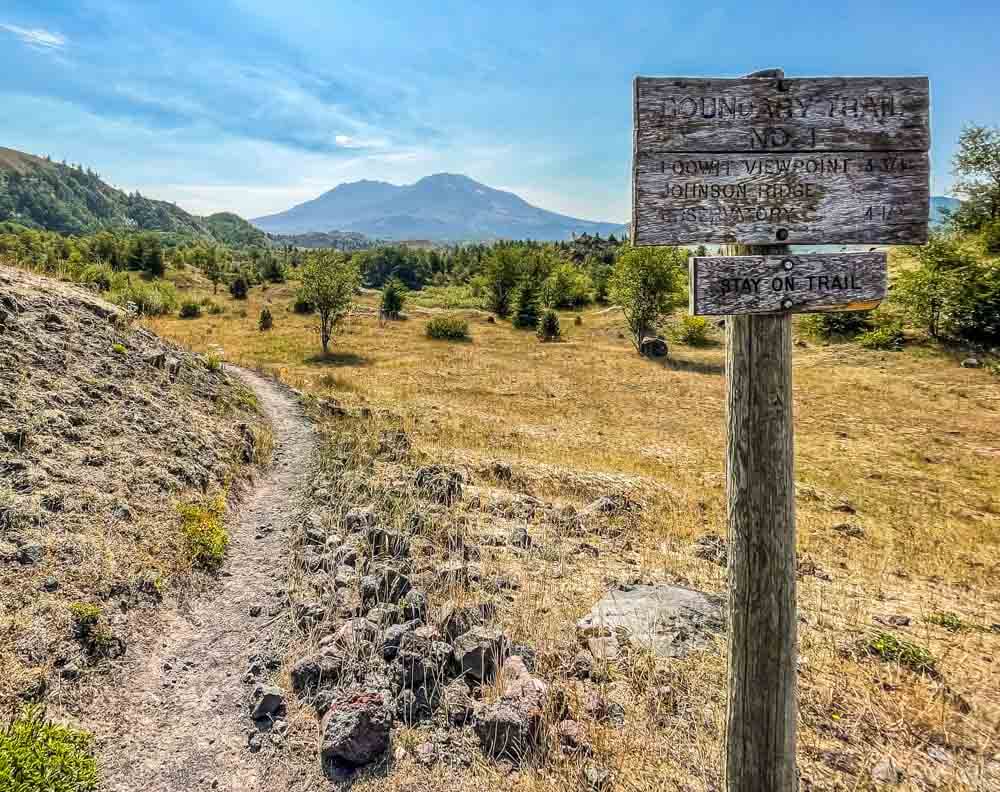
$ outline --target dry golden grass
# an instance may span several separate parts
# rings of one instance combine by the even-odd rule
[[[961,369],[949,352],[919,343],[893,354],[811,343],[794,351],[799,551],[827,574],[801,578],[800,766],[810,789],[868,789],[870,767],[888,754],[906,773],[901,789],[986,789],[999,780],[1000,698],[998,560],[1000,524],[1000,384],[984,370]],[[478,491],[489,494],[502,485],[551,501],[579,505],[610,490],[628,490],[646,505],[641,517],[625,528],[576,537],[549,525],[531,525],[538,551],[502,551],[483,559],[484,568],[514,574],[522,585],[500,617],[510,636],[537,646],[544,675],[565,682],[560,663],[575,650],[574,624],[609,585],[635,580],[666,580],[712,591],[724,590],[725,568],[694,556],[693,540],[707,531],[725,535],[723,344],[696,350],[677,345],[666,364],[639,359],[621,333],[624,324],[614,310],[586,310],[581,326],[564,314],[565,343],[541,344],[531,335],[467,310],[473,341],[453,344],[425,339],[423,325],[433,309],[411,309],[408,321],[378,323],[375,295],[366,295],[338,332],[330,359],[320,360],[315,318],[290,314],[291,286],[271,287],[240,304],[219,294],[227,313],[194,320],[163,318],[149,322],[154,330],[200,352],[220,347],[228,360],[270,371],[293,386],[349,404],[385,407],[397,415],[420,453],[480,470],[493,459],[508,462],[516,473],[512,485],[477,474]],[[717,651],[658,666],[653,677],[618,668],[607,684],[607,695],[627,708],[626,729],[590,724],[596,762],[615,769],[620,789],[707,790],[718,784],[724,708],[725,665],[721,642]],[[470,772],[422,768],[403,757],[389,775],[360,782],[358,789],[563,789],[578,782],[580,759],[556,759],[508,776],[485,762]],[[909,627],[882,627],[927,648],[937,660],[938,680],[848,650],[888,615],[909,616]],[[968,628],[954,632],[925,620],[938,612],[954,612]],[[257,317],[264,303],[274,312],[274,329],[258,332]],[[846,522],[861,527],[864,536],[852,538],[835,529]]]

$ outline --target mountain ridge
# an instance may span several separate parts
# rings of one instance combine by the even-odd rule
[[[86,234],[101,231],[154,231],[202,238],[239,246],[267,246],[266,235],[233,212],[220,212],[204,217],[191,214],[172,203],[145,197],[136,192],[129,194],[105,182],[91,169],[65,164],[14,149],[0,147],[0,222],[6,221],[66,234]]]
[[[362,180],[340,184],[317,197],[282,212],[250,219],[252,223],[268,233],[291,234],[337,230],[358,232],[369,236],[392,240],[423,238],[439,241],[483,241],[507,238],[517,239],[564,240],[576,233],[624,234],[624,224],[585,220],[549,211],[533,205],[514,193],[490,187],[463,174],[442,172],[426,176],[411,184],[398,186],[385,181]]]

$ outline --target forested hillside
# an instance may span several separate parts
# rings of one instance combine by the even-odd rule
[[[203,218],[192,215],[172,203],[150,199],[136,192],[129,194],[108,185],[93,171],[80,165],[71,166],[10,149],[0,147],[0,221],[13,221],[23,226],[76,235],[108,230],[157,231],[217,240],[226,244],[245,246],[267,244],[265,235],[234,214],[222,213]]]

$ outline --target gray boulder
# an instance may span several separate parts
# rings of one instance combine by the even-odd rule
[[[280,688],[273,686],[258,686],[254,692],[252,700],[251,715],[252,719],[257,720],[273,716],[282,710],[285,706],[284,696]]]
[[[577,638],[599,659],[612,659],[618,655],[622,637],[648,648],[656,655],[663,657],[682,657],[692,651],[705,650],[712,645],[714,637],[722,631],[724,623],[723,604],[721,598],[690,589],[664,584],[627,586],[608,592],[577,625]]]
[[[328,651],[303,657],[293,665],[290,671],[290,675],[293,691],[302,698],[312,696],[323,689],[333,687],[338,683],[344,670],[344,662],[341,655]]]
[[[362,600],[365,605],[373,605],[381,603],[399,603],[411,588],[410,580],[397,569],[389,566],[381,566],[362,578],[360,587]]]

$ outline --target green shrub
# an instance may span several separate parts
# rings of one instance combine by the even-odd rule
[[[221,371],[223,363],[223,359],[221,355],[210,351],[203,356],[202,360],[207,370],[215,372],[216,371]]]
[[[111,295],[111,301],[124,307],[131,303],[135,305],[139,314],[147,316],[158,316],[170,313],[177,307],[177,300],[176,289],[173,284],[167,281],[158,280],[149,282],[138,280],[126,279],[119,289],[113,291]]]
[[[37,704],[25,708],[11,719],[0,731],[0,788],[6,792],[92,792],[97,789],[98,782],[97,765],[93,754],[91,737],[87,733],[56,724],[46,719],[43,709]]]
[[[75,630],[79,633],[88,633],[96,627],[100,620],[101,612],[99,606],[89,603],[79,602],[75,602],[70,605],[70,610],[73,620]]]
[[[258,327],[260,331],[265,331],[270,330],[273,326],[273,319],[271,311],[268,307],[265,307],[261,310],[258,322]]]
[[[887,662],[895,662],[919,673],[937,674],[935,666],[935,659],[927,649],[907,640],[886,632],[878,632],[862,641],[861,648],[865,653],[878,657]]]
[[[110,291],[116,280],[117,273],[114,272],[110,266],[103,264],[95,264],[84,267],[78,278],[79,282],[86,284],[93,284],[102,292]]]
[[[123,356],[127,354],[127,348],[123,344],[119,343],[113,344],[111,349],[115,354]]]
[[[984,227],[983,234],[984,247],[987,253],[993,255],[1000,254],[1000,218],[989,224]]]
[[[677,341],[692,346],[704,346],[709,342],[711,330],[711,322],[703,317],[684,314],[674,332],[674,336]]]
[[[291,306],[294,313],[307,315],[315,312],[315,305],[310,301],[298,295]]]
[[[90,603],[77,602],[70,604],[70,612],[72,617],[73,635],[80,642],[86,653],[91,655],[108,654],[115,640],[108,626],[102,622],[102,613],[99,607]]]
[[[192,301],[186,301],[180,306],[179,316],[183,319],[190,319],[199,318],[201,315],[202,307],[199,303]]]
[[[551,310],[546,310],[542,315],[538,323],[537,332],[538,338],[544,342],[557,341],[561,336],[561,332],[559,318],[555,311]]]
[[[902,324],[896,320],[891,320],[857,336],[857,342],[864,348],[875,350],[898,350],[903,346],[904,338]]]
[[[821,340],[842,339],[850,339],[871,329],[870,311],[846,311],[844,312],[823,312],[807,314],[800,319],[799,328],[808,335]]]
[[[246,278],[242,275],[238,275],[230,284],[229,289],[231,295],[234,299],[241,300],[246,299],[249,289],[249,284]]]
[[[554,308],[570,308],[579,306],[591,301],[594,288],[590,276],[574,264],[569,262],[560,262],[550,273],[542,286],[542,301],[546,306]]]
[[[402,283],[395,279],[389,279],[383,288],[381,300],[380,311],[382,317],[388,319],[399,319],[401,313],[405,302],[406,292],[405,287]]]
[[[468,340],[470,336],[468,322],[458,316],[442,316],[431,319],[426,326],[426,335],[432,339],[451,340]]]
[[[214,570],[222,563],[228,543],[228,534],[224,525],[225,498],[221,495],[201,503],[190,503],[178,505],[178,509],[181,519],[181,530],[187,545],[190,561],[195,566]]]
[[[959,632],[969,627],[958,615],[952,612],[936,612],[927,616],[924,620],[928,623],[940,626],[951,632]]]
[[[209,315],[220,315],[225,312],[225,308],[221,305],[210,299],[207,299],[204,304],[205,309]]]

